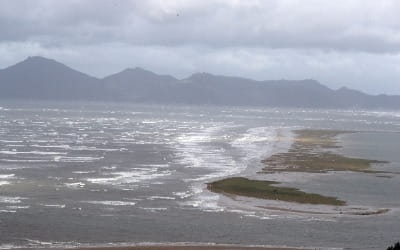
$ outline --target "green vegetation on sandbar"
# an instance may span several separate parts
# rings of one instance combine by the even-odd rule
[[[324,196],[312,193],[306,193],[294,188],[273,186],[273,184],[279,184],[279,182],[269,181],[250,180],[242,177],[233,177],[206,184],[210,191],[218,193],[242,196],[250,197],[273,200],[311,204],[334,205],[340,206],[345,205],[345,202],[333,197]]]
[[[337,144],[337,136],[346,133],[353,133],[349,131],[323,130],[299,130],[294,131],[295,135],[294,141],[288,152],[274,154],[268,158],[262,161],[265,164],[264,173],[279,172],[309,172],[318,173],[332,171],[349,171],[369,173],[383,173],[385,172],[370,170],[372,164],[385,163],[388,162],[375,160],[347,157],[328,150],[331,149],[340,148]]]

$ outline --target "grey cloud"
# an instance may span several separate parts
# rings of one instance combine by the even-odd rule
[[[136,45],[177,46],[192,44],[219,48],[228,46],[235,47],[292,48],[298,48],[355,51],[363,51],[375,53],[400,52],[400,19],[397,15],[400,11],[400,3],[396,1],[374,1],[370,0],[332,1],[299,0],[245,1],[192,1],[123,1],[113,0],[97,1],[89,0],[87,1],[3,1],[0,13],[1,41],[37,41],[50,46],[54,44],[89,44],[119,42]]]

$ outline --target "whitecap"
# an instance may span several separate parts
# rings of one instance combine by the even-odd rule
[[[0,249],[12,249],[17,248],[21,248],[23,247],[11,244],[1,244],[0,247]]]
[[[139,208],[147,211],[154,212],[164,211],[168,210],[168,208],[162,207],[139,207]]]
[[[111,206],[133,206],[137,203],[130,201],[115,201],[110,200],[106,201],[82,201],[85,203],[93,204],[97,204]]]
[[[100,160],[104,158],[105,157],[92,157],[88,156],[82,157],[72,157],[55,156],[54,159],[54,161],[59,162],[73,163],[78,162],[92,162]]]
[[[83,188],[87,185],[85,183],[81,182],[78,182],[74,183],[65,183],[63,184],[69,188],[73,188],[74,189],[79,188]]]
[[[41,204],[42,206],[52,208],[64,208],[67,206],[64,204]]]
[[[149,200],[175,200],[175,197],[163,196],[150,196],[145,199]]]
[[[59,152],[41,151],[18,151],[10,150],[12,151],[6,150],[2,150],[4,151],[0,151],[1,154],[12,155],[24,154],[35,155],[65,155],[68,153],[63,152]]]
[[[0,179],[7,179],[15,177],[15,174],[5,174],[1,175],[0,173]]]
[[[4,196],[0,196],[0,203],[13,204],[17,204],[22,202],[22,199],[26,199],[27,198],[19,197]]]
[[[71,173],[78,174],[89,174],[96,173],[96,171],[74,171]]]
[[[19,163],[36,163],[49,162],[49,160],[43,159],[33,159],[35,160],[31,159],[1,159],[0,161],[4,162]]]
[[[29,206],[7,206],[8,209],[14,209],[12,210],[23,209],[27,209],[31,207]]]
[[[0,213],[15,213],[18,211],[14,210],[8,210],[2,209],[1,208]]]
[[[89,182],[97,184],[113,185],[117,185],[130,184],[153,179],[169,175],[173,172],[166,170],[160,171],[157,169],[134,168],[129,171],[113,172],[108,174],[108,177],[103,177],[89,178],[85,179]]]

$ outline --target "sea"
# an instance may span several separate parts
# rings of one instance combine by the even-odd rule
[[[25,248],[56,248],[98,246],[119,246],[141,244],[170,244],[174,243],[225,244],[307,247],[318,249],[385,249],[400,239],[400,112],[389,111],[300,109],[251,107],[175,106],[96,103],[29,102],[2,101],[0,105],[0,249]],[[339,135],[337,152],[347,156],[389,161],[372,167],[391,174],[335,172],[321,174],[297,173],[274,175],[259,173],[264,166],[260,161],[275,153],[286,152],[293,141],[294,131],[298,129],[329,129],[358,132]],[[252,206],[246,201],[207,191],[207,183],[231,176],[239,176],[263,180],[278,180],[285,186],[296,187],[303,191],[338,197],[355,207],[389,210],[385,213],[373,215],[323,214],[273,210]],[[257,199],[257,205],[265,202]]]

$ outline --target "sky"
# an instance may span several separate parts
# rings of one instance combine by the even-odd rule
[[[396,0],[201,0],[73,0],[64,1],[44,0],[2,0],[0,4],[0,68],[4,68],[23,60],[27,57],[38,55],[57,60],[73,68],[97,77],[103,77],[130,67],[140,67],[162,74],[169,74],[179,78],[185,78],[196,72],[208,72],[214,74],[246,77],[258,80],[281,79],[314,79],[334,89],[344,86],[373,94],[400,94],[400,1]]]

